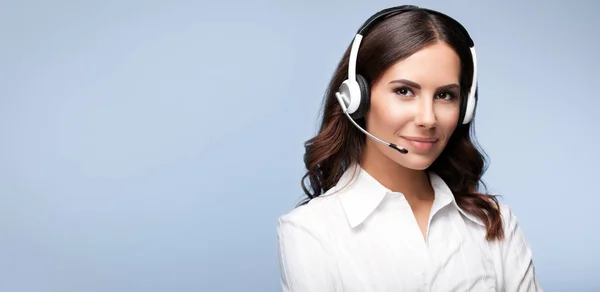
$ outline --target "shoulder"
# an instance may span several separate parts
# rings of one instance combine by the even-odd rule
[[[500,213],[503,223],[504,224],[512,222],[512,221],[517,219],[512,209],[509,204],[503,203],[498,203],[499,205],[499,209]]]
[[[345,189],[340,189],[335,186],[323,194],[310,200],[308,203],[294,208],[286,213],[279,216],[277,222],[277,231],[280,239],[300,236],[304,238],[308,237],[321,242],[329,241],[332,233],[338,232],[347,227],[347,217],[339,197],[349,191]]]
[[[314,231],[323,227],[323,223],[331,216],[333,212],[339,205],[336,196],[329,193],[326,193],[318,197],[312,199],[307,203],[297,207],[279,216],[277,224],[279,229],[287,226],[291,226],[298,228],[306,229],[310,231]]]
[[[282,215],[278,218],[276,232],[281,263],[285,270],[292,274],[302,273],[305,267],[311,266],[311,268],[319,265],[319,269],[324,269],[322,274],[326,274],[326,270],[330,269],[329,264],[331,259],[327,258],[331,255],[331,238],[332,224],[337,221],[337,207],[338,205],[336,196],[324,196],[315,198],[310,201],[305,205],[299,206]]]
[[[503,238],[500,242],[500,246],[504,246],[504,252],[510,252],[505,249],[516,248],[518,250],[527,251],[527,253],[531,253],[530,251],[530,247],[527,241],[519,220],[513,209],[507,204],[500,204],[500,211],[502,222],[502,227],[504,235]]]
[[[330,227],[330,219],[329,215],[336,207],[336,197],[324,196],[315,198],[306,204],[295,208],[279,217],[277,226],[278,256],[281,274],[281,284],[285,291],[339,291],[339,281],[335,272],[337,268],[332,257],[332,250],[327,238]]]
[[[507,236],[506,232],[510,232],[514,228],[518,227],[518,219],[514,211],[508,204],[504,203],[499,203],[501,219],[502,219],[503,229],[505,233]]]

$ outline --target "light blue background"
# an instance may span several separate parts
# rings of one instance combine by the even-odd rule
[[[322,95],[337,62],[357,29],[368,16],[382,8],[403,3],[396,1],[195,1],[4,1],[0,7],[0,291],[119,291],[279,291],[275,225],[278,216],[292,209],[301,196],[303,142],[315,134]],[[600,249],[597,174],[598,163],[599,52],[598,2],[579,0],[568,6],[566,1],[439,1],[411,2],[448,13],[465,25],[476,42],[480,66],[480,102],[476,122],[479,140],[492,161],[484,180],[516,213],[534,251],[538,277],[546,291],[600,291]]]

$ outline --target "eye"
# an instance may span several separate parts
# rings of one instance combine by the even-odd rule
[[[451,100],[455,98],[456,98],[456,94],[452,92],[444,92],[436,95],[436,98],[440,99]]]
[[[394,91],[397,94],[405,96],[413,95],[412,91],[409,88],[405,87],[401,87],[394,89]]]

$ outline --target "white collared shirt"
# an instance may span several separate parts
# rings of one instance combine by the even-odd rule
[[[284,292],[343,292],[456,291],[543,291],[535,277],[531,248],[526,241],[514,215],[506,205],[501,204],[505,240],[488,242],[485,238],[485,225],[477,218],[460,209],[455,201],[450,189],[439,176],[429,173],[435,196],[429,220],[426,242],[423,237],[410,207],[402,194],[392,192],[377,181],[358,165],[354,165],[345,172],[336,186],[322,195],[280,217],[278,223],[279,256],[282,288]]]

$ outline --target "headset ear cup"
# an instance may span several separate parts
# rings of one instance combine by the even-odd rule
[[[475,88],[475,93],[473,94],[469,94],[466,99],[461,101],[460,116],[460,122],[465,125],[470,123],[472,120],[475,113],[475,110],[477,102],[477,96],[476,98],[477,92]]]
[[[364,117],[369,109],[370,105],[370,89],[368,83],[365,78],[361,75],[357,73],[356,79],[360,89],[361,98],[360,99],[360,104],[357,110],[352,114],[352,118],[356,120]]]
[[[464,124],[465,120],[465,116],[468,100],[468,96],[463,97],[465,98],[461,98],[460,106],[459,110],[459,121],[458,119],[459,124]]]

